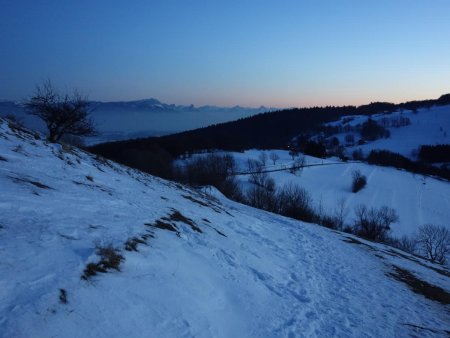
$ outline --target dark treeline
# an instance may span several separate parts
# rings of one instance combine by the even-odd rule
[[[450,162],[450,144],[441,144],[437,145],[424,145],[420,147],[419,157],[422,161],[431,163]]]
[[[437,104],[450,104],[450,93],[435,100],[415,101],[399,104],[380,102],[359,106],[296,108],[264,113],[230,122],[224,123],[171,135],[138,139],[100,144],[92,147],[90,151],[124,164],[156,175],[168,178],[171,176],[170,165],[173,158],[184,154],[207,150],[219,149],[229,151],[241,151],[253,148],[264,149],[285,148],[296,135],[318,132],[321,124],[336,120],[345,115],[367,115],[385,112],[392,112],[398,109],[414,109],[428,107]]]
[[[368,164],[373,164],[385,166],[392,166],[400,169],[404,169],[411,172],[419,174],[429,175],[441,177],[445,179],[450,180],[450,169],[444,166],[440,167],[433,166],[429,164],[422,162],[412,161],[405,157],[400,154],[385,150],[372,150],[367,158]]]

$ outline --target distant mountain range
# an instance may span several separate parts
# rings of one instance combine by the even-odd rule
[[[100,135],[87,141],[91,144],[141,137],[159,136],[184,131],[234,120],[276,109],[262,106],[257,108],[236,106],[230,107],[222,107],[210,105],[201,106],[187,105],[179,105],[163,103],[154,98],[141,100],[109,102],[91,101],[92,116]],[[42,122],[32,116],[27,115],[21,103],[7,100],[0,100],[0,116],[13,115],[24,120],[26,126],[35,129],[44,131],[45,127]]]

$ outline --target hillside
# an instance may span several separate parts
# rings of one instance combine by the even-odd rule
[[[145,166],[133,154],[138,151],[153,152],[155,148],[161,148],[172,156],[176,156],[189,152],[196,152],[206,149],[218,149],[230,151],[240,151],[250,149],[283,149],[291,142],[293,138],[301,134],[313,135],[320,131],[323,124],[338,120],[344,116],[355,115],[361,115],[366,116],[375,114],[388,113],[403,110],[425,108],[450,104],[450,94],[446,94],[435,100],[414,101],[397,104],[382,102],[375,102],[365,105],[358,106],[294,108],[268,112],[206,127],[165,136],[148,138],[101,144],[92,147],[91,151],[102,155],[119,162],[145,170]]]
[[[383,149],[398,153],[413,160],[417,160],[420,146],[425,145],[450,144],[450,105],[443,105],[441,106],[435,106],[413,110],[406,110],[398,111],[388,114],[376,114],[372,116],[373,120],[382,125],[386,125],[391,135],[387,138],[382,138],[372,141],[368,141],[364,144],[356,145],[361,136],[353,131],[334,134],[339,138],[341,144],[346,145],[345,136],[349,135],[353,135],[356,144],[346,146],[349,155],[355,150],[360,148],[366,156],[371,150],[378,149]],[[355,127],[367,121],[367,116],[344,116],[338,121],[327,124],[333,126],[339,126],[344,129],[350,127]],[[396,125],[394,124],[402,119],[408,122],[407,125]]]
[[[417,230],[419,226],[429,223],[450,227],[450,184],[445,181],[389,167],[383,167],[361,163],[343,162],[336,158],[322,159],[306,156],[306,165],[314,165],[310,167],[305,167],[302,172],[295,175],[286,170],[270,172],[269,176],[275,180],[276,185],[280,187],[291,182],[305,188],[311,195],[315,208],[320,207],[327,212],[332,213],[339,208],[342,202],[346,215],[345,220],[347,224],[352,224],[354,220],[354,210],[359,204],[377,208],[386,205],[395,209],[399,216],[399,221],[392,225],[392,236],[399,237],[406,235],[413,235]],[[265,170],[275,170],[288,167],[293,163],[288,151],[278,150],[265,151],[267,155],[274,152],[279,156],[276,166],[268,159]],[[258,160],[262,151],[258,150],[251,150],[240,153],[230,153],[235,159],[240,171],[247,171],[247,163],[249,159]],[[351,191],[352,175],[353,170],[358,170],[367,177],[367,186],[356,194]],[[248,182],[249,175],[236,176],[244,190],[252,185]]]
[[[449,335],[450,273],[448,269],[383,245],[364,241],[353,236],[285,218],[229,201],[213,189],[207,194],[139,172],[70,147],[47,143],[37,134],[12,128],[0,118],[0,253],[0,337],[322,337],[327,336],[350,337],[444,337]],[[123,259],[117,270],[106,265],[112,255],[104,252],[108,247]],[[92,276],[88,272],[95,268],[107,270]]]

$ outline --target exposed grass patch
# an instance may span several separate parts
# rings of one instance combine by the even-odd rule
[[[67,295],[67,291],[64,289],[59,289],[59,299],[62,304],[67,304],[68,302]]]
[[[206,207],[210,207],[210,205],[200,200],[196,199],[193,197],[189,195],[182,195],[182,197],[200,205]]]
[[[376,250],[373,247],[368,244],[362,242],[354,238],[350,237],[345,237],[347,238],[343,240],[344,242],[353,244],[362,245],[367,247],[371,250]]]
[[[221,210],[213,205],[200,200],[193,197],[189,195],[182,195],[182,197],[202,206],[210,208],[217,213],[221,213]],[[233,216],[225,210],[224,210],[228,215]]]
[[[393,272],[387,274],[390,276],[408,285],[413,292],[420,294],[431,300],[436,301],[442,304],[446,305],[450,304],[450,294],[443,289],[437,286],[435,286],[425,281],[421,280],[415,276],[409,271],[400,267],[393,265]]]
[[[213,229],[220,235],[224,237],[227,237],[224,233],[215,228]]]
[[[30,179],[29,183],[39,188],[44,189],[52,189],[52,188],[44,184],[37,181],[31,181]]]
[[[174,209],[172,209],[173,211],[171,215],[169,217],[170,220],[176,222],[182,222],[191,226],[192,230],[196,231],[197,232],[202,233],[202,230],[190,219],[181,214],[180,212]]]
[[[54,189],[42,183],[25,178],[13,177],[9,176],[9,178],[13,180],[16,183],[26,183],[31,184],[39,188],[44,189],[52,189],[52,190]]]
[[[144,238],[142,236],[141,238],[137,237],[132,237],[125,242],[125,250],[130,251],[136,251],[137,253],[138,249],[137,248],[139,244],[146,244],[146,242]]]
[[[145,223],[145,225],[158,228],[161,229],[170,231],[175,232],[178,234],[179,233],[175,225],[172,224],[167,222],[162,219],[158,220],[154,223],[155,224]]]
[[[82,185],[90,188],[93,189],[95,188],[100,190],[101,191],[106,193],[111,196],[112,196],[112,192],[113,192],[110,188],[96,184],[82,183],[84,182],[75,181],[73,180],[72,182],[77,185]]]
[[[179,236],[180,232],[174,222],[181,222],[186,224],[190,226],[192,230],[201,233],[203,232],[195,223],[193,220],[185,216],[175,209],[172,209],[172,213],[170,215],[161,218],[154,223],[153,224],[149,223],[145,223],[145,225],[157,228],[174,232]],[[152,234],[149,236],[153,236]]]
[[[408,326],[414,329],[414,331],[420,334],[421,333],[424,331],[430,332],[434,334],[438,334],[440,335],[444,334],[449,337],[450,337],[450,331],[448,330],[440,330],[428,328],[421,326],[413,324],[405,323],[401,324],[407,326]]]
[[[146,241],[150,238],[154,238],[155,237],[153,233],[149,232],[145,234],[140,237],[145,241]]]
[[[391,256],[404,258],[434,271],[444,276],[449,277],[450,277],[450,271],[445,268],[445,266],[443,266],[439,268],[438,267],[427,264],[426,264],[422,261],[419,259],[425,260],[426,258],[421,257],[417,257],[399,252],[391,249],[387,249],[389,250],[383,250],[382,252]]]
[[[101,247],[97,247],[97,253],[100,257],[100,261],[96,263],[89,263],[86,267],[81,278],[87,280],[99,273],[105,273],[109,270],[115,270],[120,271],[120,265],[124,258],[120,253],[118,249],[113,247],[112,245]]]

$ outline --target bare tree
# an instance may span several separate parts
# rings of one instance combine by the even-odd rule
[[[269,156],[273,163],[273,165],[275,165],[277,161],[278,159],[279,161],[279,155],[276,153],[275,152],[271,152]]]
[[[432,261],[444,264],[446,260],[446,256],[450,253],[450,231],[446,228],[442,226],[438,226],[431,224],[426,224],[419,228],[418,238],[418,242],[421,249],[424,255]]]
[[[29,100],[25,102],[25,106],[30,115],[34,115],[43,120],[47,127],[48,131],[48,140],[51,142],[58,142],[64,135],[87,136],[95,135],[95,130],[93,122],[89,117],[89,101],[76,92],[71,95],[65,94],[63,95],[56,91],[49,80],[48,80],[41,85],[38,85],[34,94]]]
[[[293,148],[289,151],[289,154],[291,157],[293,161],[299,154],[299,151],[297,149]]]
[[[294,161],[292,165],[289,170],[292,174],[296,175],[297,173],[301,174],[303,170],[306,163],[306,160],[304,155],[298,155],[298,156]]]
[[[263,163],[257,160],[252,159],[248,159],[247,161],[247,165],[249,174],[249,182],[259,186],[264,186],[264,182],[267,177],[268,177],[267,173],[264,172],[264,167]]]
[[[267,160],[268,157],[266,151],[265,153],[264,151],[260,153],[258,157],[259,161],[264,165],[262,166],[266,166]]]
[[[336,208],[335,206],[333,217],[335,221],[335,225],[337,229],[342,230],[340,229],[344,229],[345,225],[345,221],[348,214],[348,210],[346,206],[346,202],[344,198],[343,197],[338,199]]]

